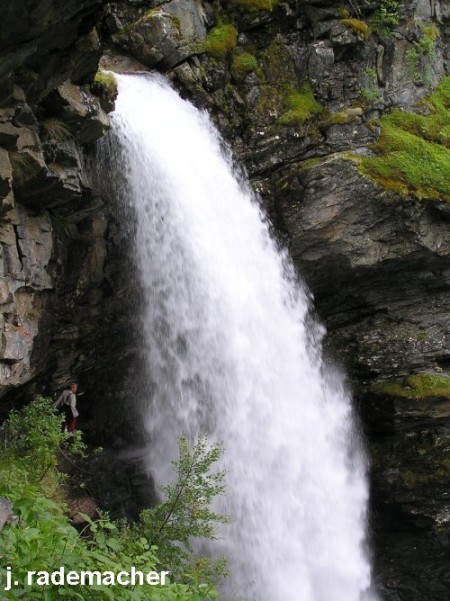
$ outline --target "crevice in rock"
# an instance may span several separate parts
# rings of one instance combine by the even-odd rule
[[[15,242],[17,253],[18,258],[21,265],[21,271],[23,271],[24,267],[23,259],[25,255],[24,254],[21,248],[20,243],[20,239],[17,224],[13,224],[13,228],[15,236]]]

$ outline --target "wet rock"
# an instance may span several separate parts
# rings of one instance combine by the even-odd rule
[[[197,4],[192,0],[173,0],[159,8],[151,10],[138,20],[128,25],[113,36],[114,42],[122,48],[129,52],[150,69],[157,65],[162,68],[170,68],[185,60],[190,56],[198,51],[199,44],[205,37],[206,31],[199,13]]]
[[[1,202],[0,215],[4,215],[11,210],[13,206],[12,183],[12,169],[8,154],[6,150],[0,148],[0,200]]]
[[[91,143],[101,137],[109,126],[109,121],[107,116],[101,107],[98,98],[93,95],[86,87],[79,87],[67,81],[58,88],[58,96],[54,96],[48,103],[54,103],[61,113],[62,117],[76,137],[81,144]]]
[[[11,520],[13,516],[12,507],[12,503],[6,499],[0,497],[0,532],[4,527],[7,522]]]

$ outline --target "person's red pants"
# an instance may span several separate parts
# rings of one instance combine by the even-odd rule
[[[71,421],[66,424],[68,432],[75,432],[76,428],[76,418],[73,418]]]

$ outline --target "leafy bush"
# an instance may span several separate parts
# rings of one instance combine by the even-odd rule
[[[201,601],[218,597],[212,582],[216,567],[222,575],[225,571],[224,562],[193,557],[190,537],[215,537],[215,523],[226,522],[225,518],[210,511],[209,505],[213,497],[223,491],[223,472],[210,473],[211,466],[219,458],[220,448],[216,446],[209,448],[205,439],[201,440],[191,452],[184,438],[180,442],[180,460],[174,463],[178,473],[177,482],[164,488],[167,498],[162,504],[144,512],[140,521],[130,525],[124,520],[113,522],[104,514],[96,522],[84,515],[87,525],[81,533],[76,530],[68,519],[63,487],[64,476],[57,471],[58,455],[63,448],[67,457],[85,451],[79,439],[68,448],[64,448],[66,438],[61,431],[61,418],[55,414],[50,399],[39,398],[19,412],[13,411],[1,429],[0,476],[0,495],[12,500],[16,521],[6,526],[0,534],[1,566],[0,577],[4,583],[6,565],[11,567],[14,578],[21,584],[8,591],[3,591],[3,599],[14,599],[55,601],[62,599],[137,601]],[[63,565],[66,572],[83,570],[105,572],[129,571],[132,566],[145,574],[151,571],[172,570],[171,560],[174,564],[172,580],[166,585],[116,586],[101,584],[55,585],[51,583],[36,582],[31,586],[25,582],[29,571],[56,571]]]
[[[0,439],[2,443],[2,450],[0,454],[0,495],[8,490],[9,486],[18,486],[7,474],[12,470],[21,475],[21,481],[24,485],[33,484],[39,484],[47,475],[57,481],[60,475],[56,470],[58,458],[58,453],[67,440],[61,429],[62,417],[54,412],[51,400],[43,397],[38,398],[19,412],[14,410],[10,412],[9,417],[0,430]],[[80,433],[77,433],[71,452],[75,454],[81,454],[85,448],[80,437]]]
[[[223,480],[225,475],[223,471],[211,472],[211,468],[219,459],[222,451],[219,445],[209,447],[206,438],[200,439],[191,452],[186,439],[182,437],[179,441],[180,459],[172,464],[177,474],[176,483],[167,485],[161,488],[166,501],[142,512],[142,530],[150,542],[158,546],[160,559],[163,565],[170,565],[172,572],[178,579],[182,578],[183,572],[192,568],[192,546],[191,539],[217,539],[217,525],[227,523],[226,517],[211,511],[210,506],[212,500],[215,496],[223,494],[224,490]],[[219,575],[224,572],[224,562],[222,558],[215,565]],[[208,573],[212,569],[207,564],[207,559],[203,557],[201,565]]]
[[[398,0],[382,0],[381,4],[377,11],[374,14],[372,18],[372,28],[382,35],[386,35],[390,33],[391,30],[399,24],[399,10],[400,4]]]

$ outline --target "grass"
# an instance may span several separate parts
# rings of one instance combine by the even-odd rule
[[[208,53],[217,58],[224,58],[226,54],[235,48],[237,43],[238,31],[232,24],[224,24],[215,27],[209,31],[208,35],[202,43],[200,50]]]
[[[416,374],[408,376],[403,379],[392,380],[375,384],[371,387],[373,393],[406,398],[427,398],[450,397],[450,377],[440,375],[428,374]]]
[[[366,40],[369,38],[371,32],[370,28],[364,21],[354,18],[343,18],[339,21],[343,24],[351,28],[357,34],[361,35],[362,38]]]
[[[50,118],[42,122],[42,127],[49,137],[53,139],[58,142],[65,142],[73,138],[72,134],[65,123],[59,119],[55,118]]]
[[[28,153],[26,151],[20,152],[13,151],[9,153],[9,157],[12,169],[14,183],[21,187],[26,184],[29,180],[37,175],[40,170],[40,167],[37,161]]]
[[[258,67],[258,63],[256,57],[251,54],[247,52],[240,52],[233,55],[233,64],[232,62],[233,71],[238,77],[242,77],[249,73],[254,72]]]
[[[261,11],[265,10],[268,11],[272,11],[279,6],[281,0],[231,0],[231,4],[251,11]]]
[[[278,120],[279,125],[302,124],[309,119],[323,112],[323,108],[321,104],[316,101],[314,97],[314,92],[311,84],[305,82],[299,91],[290,90],[285,100],[285,104],[287,108],[286,112],[283,113]]]
[[[382,133],[373,148],[378,157],[362,157],[360,164],[361,170],[386,188],[405,196],[411,195],[419,199],[442,200],[450,203],[450,77],[446,77],[439,85],[434,93],[422,102],[431,112],[427,115],[413,113],[396,109],[380,118]]]

